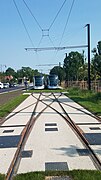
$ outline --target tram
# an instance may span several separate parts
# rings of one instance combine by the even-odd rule
[[[60,87],[58,85],[59,81],[58,76],[56,75],[54,75],[50,74],[47,78],[47,88],[50,89],[56,89]]]
[[[44,84],[44,76],[35,76],[33,77],[34,89],[44,89],[45,85]]]

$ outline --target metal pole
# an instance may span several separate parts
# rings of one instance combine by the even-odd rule
[[[87,30],[88,38],[88,90],[91,90],[91,84],[90,71],[90,24],[85,25],[87,26]]]

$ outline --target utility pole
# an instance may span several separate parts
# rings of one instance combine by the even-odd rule
[[[90,71],[90,24],[88,24],[84,27],[87,27],[87,31],[88,45],[88,90],[91,90],[91,84]]]

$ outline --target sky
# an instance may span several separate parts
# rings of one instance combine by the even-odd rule
[[[33,69],[37,69],[43,73],[49,73],[50,69],[59,63],[59,61],[62,65],[65,57],[65,53],[69,54],[68,53],[72,51],[79,51],[81,54],[84,49],[85,51],[85,57],[87,57],[87,48],[75,49],[67,49],[59,51],[52,50],[46,51],[37,52],[33,51],[25,51],[25,48],[34,48],[57,47],[61,47],[83,45],[87,45],[87,29],[85,26],[86,24],[90,24],[91,34],[91,51],[95,47],[97,47],[97,43],[101,40],[101,0],[74,0],[76,1],[70,0],[0,0],[0,71],[5,71],[9,67],[13,68],[16,71],[24,67],[29,67]],[[73,1],[74,3],[72,7]]]

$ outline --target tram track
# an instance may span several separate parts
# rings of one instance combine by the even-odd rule
[[[23,108],[18,111],[15,112],[15,110],[12,114],[11,112],[11,115],[8,116],[1,121],[3,122],[0,122],[0,126],[5,122],[16,115],[20,113],[24,110],[25,110],[30,107],[36,104],[36,102],[33,103]],[[47,98],[49,96],[48,94]],[[44,101],[44,98],[43,99]]]
[[[98,116],[97,116],[92,113],[90,113],[80,109],[73,106],[60,101],[59,102],[63,104],[76,110],[78,110],[83,113],[92,117],[101,122],[101,118]],[[62,92],[61,94],[63,94]],[[81,105],[80,104],[80,106],[81,106]]]
[[[101,162],[95,153],[90,146],[88,141],[86,139],[83,134],[84,133],[76,124],[69,116],[68,114],[63,107],[56,97],[54,96],[57,101],[59,104],[61,108],[64,112],[66,115],[66,120],[65,118],[66,121],[77,135],[79,136],[79,138],[82,142],[85,147],[89,150],[91,158],[94,163],[96,168],[99,170],[101,170]]]
[[[17,164],[20,164],[21,156],[21,152],[24,148],[24,146],[32,129],[35,122],[42,113],[46,110],[48,106],[47,106],[40,111],[42,112],[38,112],[40,113],[35,117],[34,118],[35,112],[39,102],[43,100],[40,100],[41,94],[40,92],[39,98],[36,98],[37,100],[36,104],[33,111],[30,119],[24,128],[21,134],[21,137],[19,142],[18,145],[16,152],[12,161],[9,168],[8,169],[6,177],[6,180],[11,180],[13,176],[17,173],[18,166],[20,166]],[[54,101],[54,100],[48,105],[50,106]],[[13,114],[16,115],[16,114],[17,113]],[[48,97],[50,96],[45,96]],[[19,112],[21,112],[20,110]]]
[[[20,163],[21,157],[21,151],[23,150],[27,140],[33,128],[34,124],[39,117],[47,108],[51,108],[53,110],[59,115],[63,118],[73,131],[78,137],[82,143],[85,148],[89,150],[89,155],[93,162],[96,168],[96,169],[101,170],[101,163],[99,159],[90,146],[88,141],[86,139],[83,134],[84,133],[83,130],[78,127],[74,121],[70,118],[68,114],[65,110],[63,106],[63,102],[59,101],[59,97],[63,96],[62,95],[62,93],[59,94],[57,98],[54,93],[51,93],[47,95],[40,93],[38,99],[35,95],[31,94],[32,97],[36,99],[36,102],[28,106],[36,105],[35,106],[33,110],[30,120],[28,121],[26,125],[22,131],[20,141],[19,141],[17,149],[13,159],[7,172],[6,179],[7,180],[11,180],[13,175],[15,175],[17,172],[18,167]],[[45,106],[34,118],[34,116],[38,106],[39,102],[43,103]],[[61,108],[64,114],[64,115],[52,106],[52,104],[55,102],[57,102]],[[48,98],[52,101],[48,104],[43,101],[47,98]],[[13,117],[17,113],[21,112],[21,109],[20,111],[13,114]],[[51,96],[52,94],[54,98],[51,98]],[[41,100],[41,97],[45,97],[43,98]],[[23,109],[28,108],[26,107],[22,109],[25,110]],[[73,109],[73,106],[72,107]]]
[[[59,101],[54,94],[55,93],[52,93],[55,99],[54,101],[58,103],[63,111],[65,113],[66,117],[62,115],[59,111],[56,111],[58,110],[54,108],[49,105],[48,105],[44,102],[42,101],[44,100],[39,100],[49,107],[59,114],[67,123],[75,133],[78,137],[82,143],[85,147],[85,148],[89,150],[90,154],[89,152],[89,155],[91,158],[96,168],[96,169],[101,170],[101,162],[93,150],[90,146],[89,142],[87,140],[84,136],[83,133],[84,133],[76,124],[69,116],[68,114],[63,107]],[[84,111],[82,112],[86,114],[86,112]],[[62,96],[62,94],[59,95]],[[74,107],[72,106],[71,106],[72,108]],[[80,110],[81,112],[83,111],[81,110]],[[88,112],[87,115],[89,114],[90,115]],[[98,120],[97,117],[96,119]],[[93,117],[95,117],[94,115]],[[91,116],[92,118],[92,115]]]

